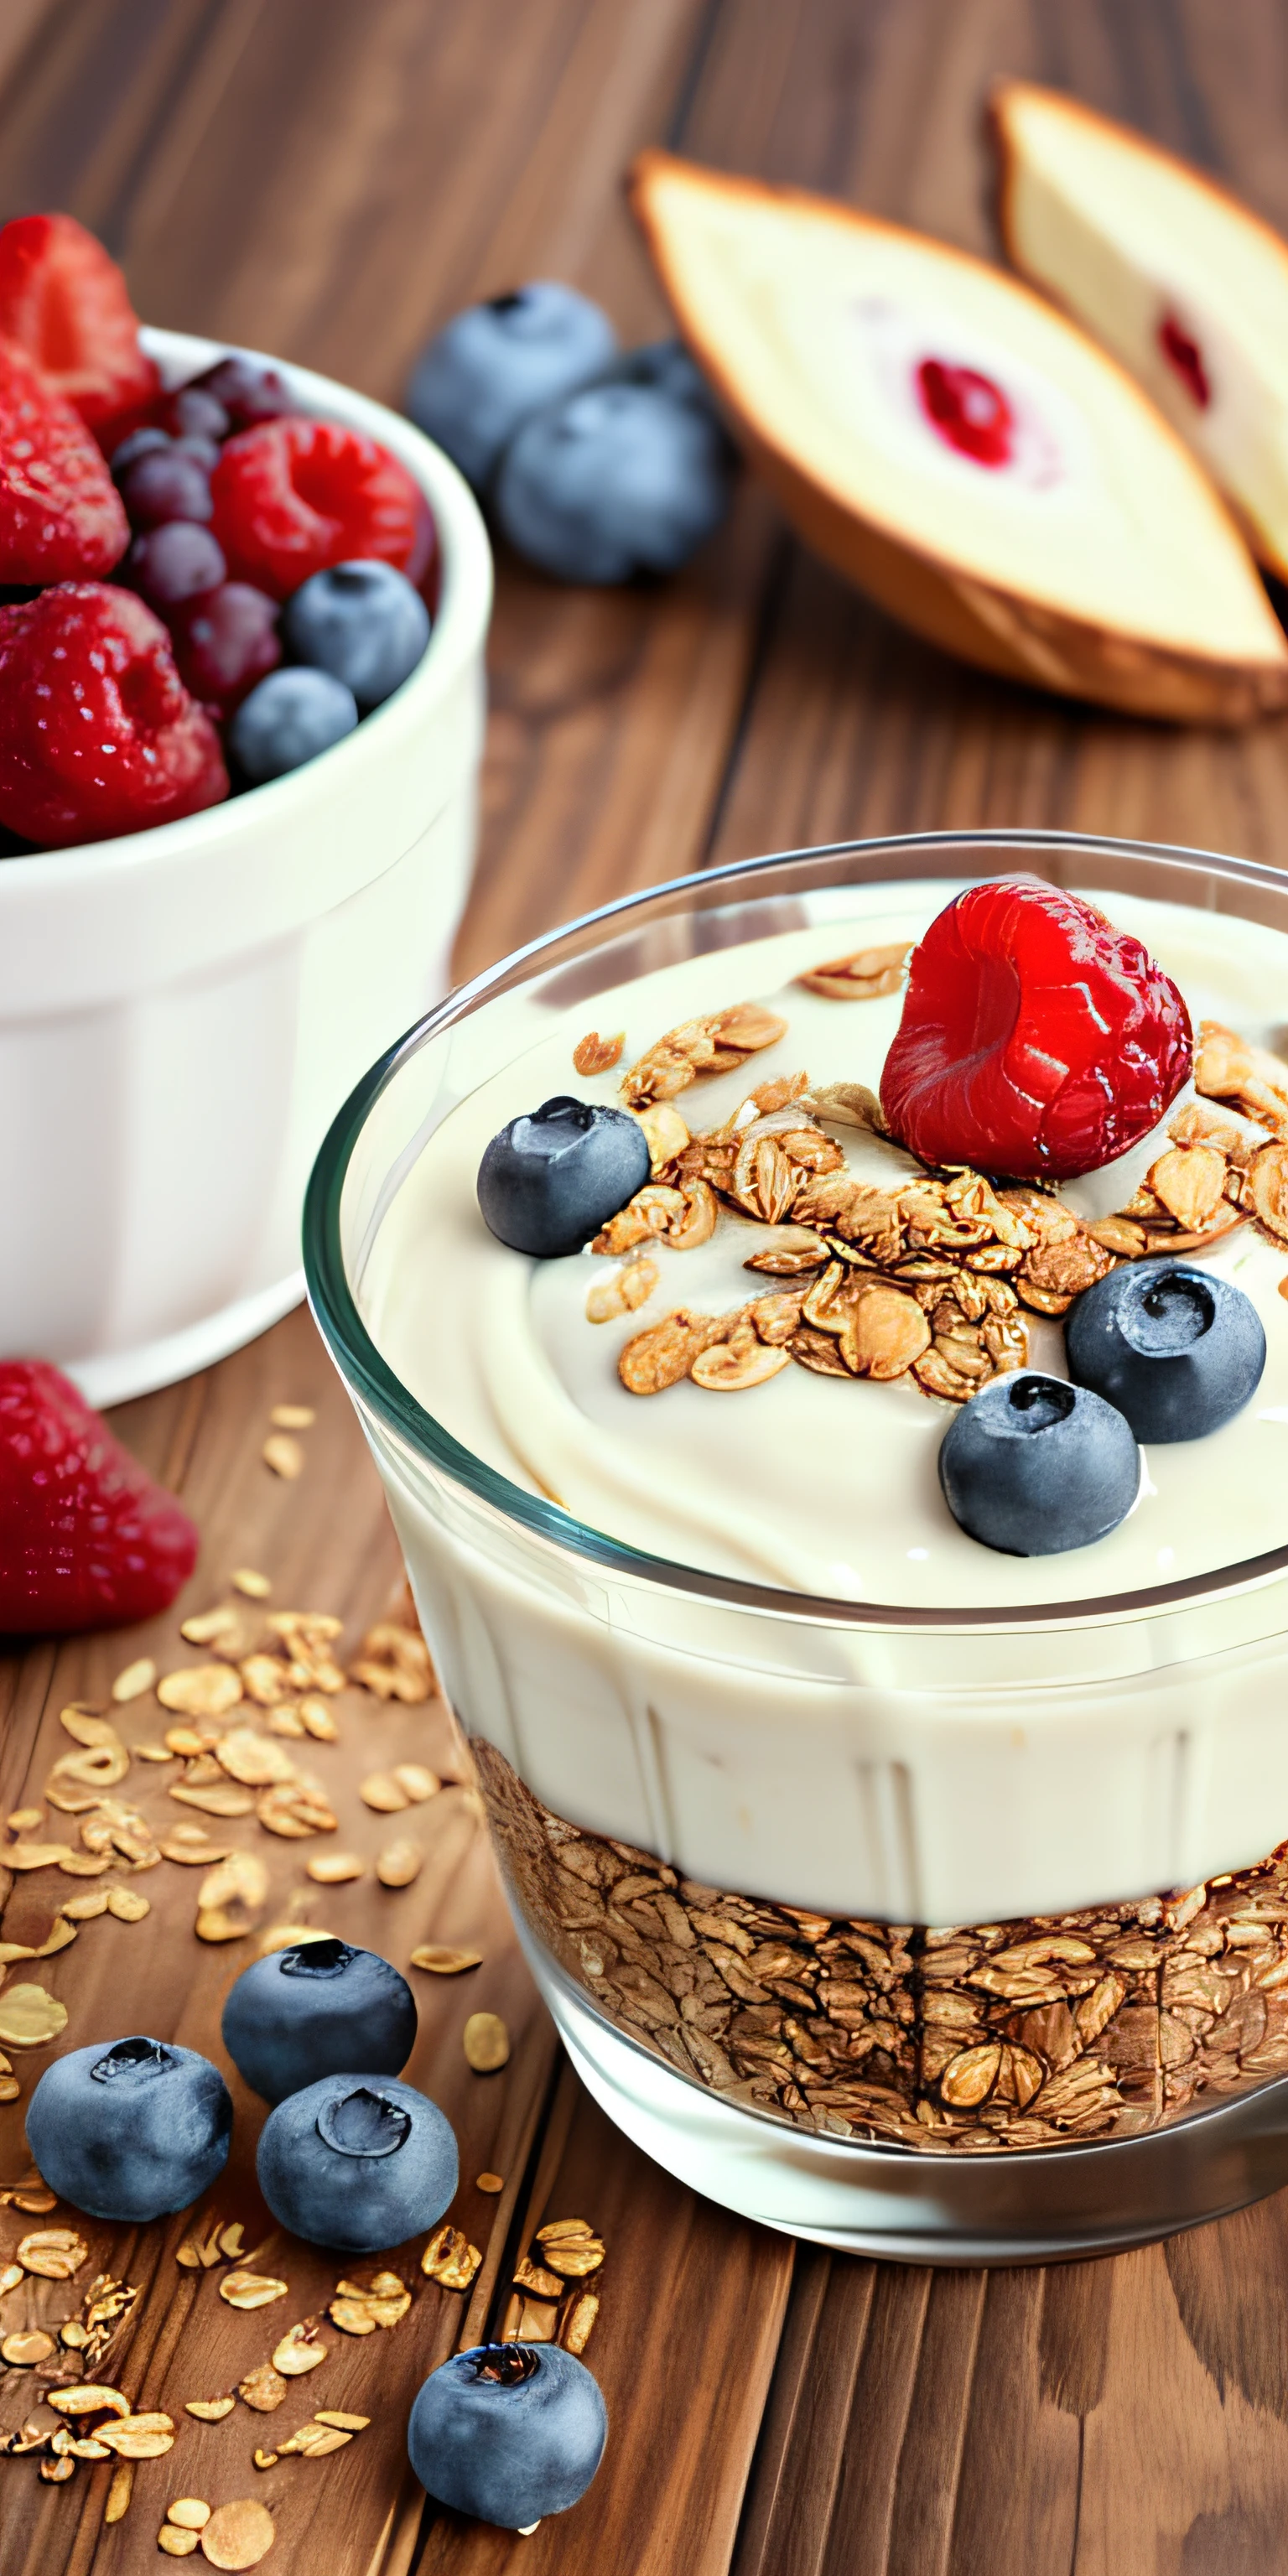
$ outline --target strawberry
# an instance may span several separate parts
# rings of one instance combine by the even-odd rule
[[[261,422],[227,440],[212,476],[213,532],[227,559],[229,576],[283,601],[314,573],[357,558],[385,560],[418,584],[431,562],[435,534],[428,507],[415,481],[399,461],[371,439],[340,425],[296,415]]]
[[[120,559],[130,538],[123,504],[94,441],[73,408],[46,381],[21,349],[0,339],[0,582],[27,586],[106,574]]]
[[[134,593],[95,583],[66,583],[18,605],[0,608],[0,823],[41,847],[59,847],[126,834],[197,812],[227,797],[229,785],[216,731],[179,679],[166,628]]]
[[[13,219],[0,230],[0,335],[20,345],[54,386],[72,404],[107,454],[140,422],[160,389],[159,370],[140,348],[138,326],[121,270],[90,232],[68,214],[34,214]]]
[[[1190,1075],[1192,1059],[1191,1024],[1180,992],[1136,938],[1119,932],[1092,906],[1052,885],[996,880],[971,887],[937,916],[913,952],[902,1018],[883,1070],[880,1101],[892,1131],[921,1160],[933,1166],[961,1164],[1024,1180],[1067,1180],[1102,1167],[1125,1152],[1156,1124]]]
[[[42,1361],[0,1360],[0,1634],[62,1633],[144,1619],[169,1606],[194,1568],[199,1534],[174,1497],[158,1486],[56,1368]]]

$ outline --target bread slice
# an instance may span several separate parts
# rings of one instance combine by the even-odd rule
[[[1226,192],[1168,153],[1061,94],[1015,81],[998,85],[990,106],[999,163],[999,216],[1007,255],[1022,273],[1059,302],[1129,369],[1197,454],[1234,507],[1260,560],[1288,580],[1288,244]]]
[[[1154,716],[1237,724],[1288,701],[1288,647],[1232,519],[1183,444],[1124,371],[1040,297],[973,257],[824,199],[726,176],[652,150],[634,164],[630,197],[683,333],[785,511],[816,549],[914,628],[973,663],[1044,687]]]

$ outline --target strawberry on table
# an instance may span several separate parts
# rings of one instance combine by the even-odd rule
[[[129,542],[129,528],[123,504],[96,444],[75,410],[44,378],[22,349],[0,338],[0,581],[13,584],[43,584],[101,575],[116,566]]]
[[[59,393],[71,403],[107,453],[139,423],[160,390],[159,371],[140,346],[138,324],[121,271],[93,235],[71,216],[62,213],[19,216],[0,228],[0,335],[21,346]]]
[[[216,730],[179,678],[166,628],[133,592],[90,581],[53,586],[29,602],[0,609],[0,822],[25,839],[47,848],[100,840],[192,814],[227,797],[228,781]]]
[[[213,531],[226,556],[231,576],[283,601],[315,573],[354,558],[384,560],[418,584],[429,567],[434,545],[433,521],[418,485],[398,460],[376,442],[341,425],[296,415],[259,423],[227,440],[212,476]]]
[[[156,1484],[83,1400],[72,1383],[48,1362],[0,1360],[0,1634],[62,1633],[144,1619],[169,1606],[193,1569],[198,1551],[198,1532],[175,1498]]]
[[[1002,879],[972,886],[937,916],[913,952],[902,1018],[883,1070],[880,1101],[893,1133],[930,1166],[960,1164],[1021,1180],[1063,1180],[1092,1172],[1125,1153],[1155,1125],[1186,1082],[1192,1063],[1191,1028],[1183,997],[1137,938],[1117,931],[1093,906],[1051,885]]]

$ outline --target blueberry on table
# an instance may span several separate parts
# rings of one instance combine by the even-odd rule
[[[51,2189],[87,2215],[121,2224],[140,2224],[184,2208],[213,2184],[228,2159],[232,2120],[232,2101],[218,2069],[196,2052],[138,2034],[70,2052],[45,2070],[31,2099],[25,2124],[31,2152]]]
[[[959,1411],[946,1432],[939,1451],[940,1482],[951,1513],[967,1535],[996,1550],[1022,1556],[1048,1555],[1091,1545],[1119,1524],[1131,1510],[1139,1490],[1141,1460],[1132,1429],[1119,1411],[1087,1388],[1026,1370],[995,1379]]]
[[[425,2380],[411,2408],[407,2447],[415,2474],[431,2496],[450,2508],[506,2528],[521,2530],[577,2502],[597,2472],[607,2436],[607,2413],[599,2385],[585,2365],[557,2345],[489,2344],[452,2356]]]
[[[1266,1359],[1266,1336],[1257,1310],[1243,1292],[1222,1276],[1164,1259],[1118,1267],[1080,1296],[1066,1319],[1066,1348],[1072,1377],[1119,1408],[1139,1442],[1165,1443],[1202,1438],[1228,1421],[1248,1403],[1260,1382]]]
[[[240,1975],[228,1995],[222,2018],[222,2043],[247,2084],[272,2105],[325,2077],[359,2068],[373,2075],[397,2075],[411,2054],[417,2034],[417,2010],[409,1985],[393,1966],[376,1953],[331,1937],[287,1948],[253,1962]]]
[[[118,575],[162,615],[169,608],[198,595],[212,591],[226,581],[226,566],[223,552],[209,527],[193,521],[172,519],[135,537]]]
[[[556,1258],[579,1250],[649,1180],[649,1146],[640,1121],[624,1111],[559,1095],[513,1120],[488,1144],[479,1167],[477,1192],[480,1209],[491,1232],[512,1249],[540,1258]]]
[[[610,381],[586,388],[535,417],[519,430],[502,460],[493,495],[498,523],[516,549],[535,565],[563,581],[602,585],[622,582],[639,573],[665,574],[678,568],[719,524],[727,508],[730,486],[729,446],[712,414],[654,384]]]
[[[347,561],[311,576],[289,599],[282,614],[282,632],[296,662],[325,670],[349,688],[361,710],[371,709],[389,697],[419,664],[430,638],[430,616],[424,601],[412,583],[391,565],[376,560]]]
[[[257,2175],[266,2203],[279,2222],[307,2241],[349,2252],[382,2251],[439,2222],[458,2188],[458,2159],[454,2132],[442,2112],[419,2091],[389,2077],[351,2072],[332,2074],[285,2098],[268,2116],[257,2149]]]
[[[413,420],[442,446],[477,490],[486,484],[511,436],[532,414],[603,372],[617,354],[617,335],[603,309],[573,289],[554,281],[536,281],[458,313],[429,343],[417,363],[409,385],[408,410]]]
[[[674,401],[689,404],[714,418],[718,417],[710,387],[693,358],[679,338],[672,338],[629,349],[606,370],[601,381],[620,382],[645,386],[661,392]],[[735,452],[728,441],[730,455]]]
[[[356,728],[359,713],[352,691],[327,672],[303,668],[274,670],[254,687],[238,708],[228,731],[228,746],[241,773],[252,784],[265,783],[304,765]]]

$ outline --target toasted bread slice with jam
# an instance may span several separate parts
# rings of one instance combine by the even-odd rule
[[[1185,446],[1128,375],[1042,298],[971,256],[824,199],[722,175],[659,152],[646,152],[631,173],[631,200],[684,336],[728,409],[733,425],[798,529],[820,552],[907,623],[949,650],[999,673],[1138,713],[1237,724],[1288,701],[1288,647],[1233,520]]]
[[[1052,296],[1128,368],[1197,454],[1234,507],[1260,560],[1288,580],[1288,243],[1218,186],[1154,144],[1058,93],[1011,81],[998,86],[990,105],[999,162],[999,217],[1007,256],[1028,279]]]

